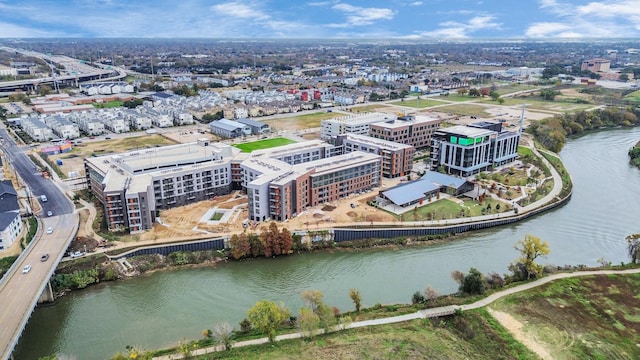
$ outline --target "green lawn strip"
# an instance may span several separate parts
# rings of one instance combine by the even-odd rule
[[[490,307],[509,313],[524,325],[524,332],[544,343],[556,358],[596,359],[633,359],[640,358],[640,349],[637,345],[640,334],[640,297],[635,296],[640,285],[640,273],[626,275],[601,275],[557,280],[528,291],[514,294],[497,301]]]
[[[102,103],[91,103],[93,104],[90,104],[96,108],[112,108],[121,107],[123,106],[123,102],[121,101],[110,101],[112,102]]]
[[[474,116],[486,118],[492,117],[492,114],[486,112],[486,108],[484,106],[471,104],[454,104],[448,106],[438,107],[437,110],[439,112],[447,112],[453,114],[465,116]]]
[[[409,107],[416,108],[420,108],[420,109],[433,106],[446,104],[444,102],[435,100],[431,100],[431,98],[427,99],[418,99],[420,100],[412,99],[405,99],[404,101],[400,101],[392,102],[392,105]]]
[[[490,205],[492,210],[488,213],[497,213],[506,211],[510,209],[509,205],[487,196],[481,204],[471,199],[464,199],[462,205],[454,201],[447,199],[434,200],[430,203],[404,213],[397,217],[402,221],[421,221],[434,220],[449,219],[461,217],[462,211],[464,211],[464,216],[468,217],[484,215],[481,209],[485,209]],[[496,204],[500,204],[500,210],[496,210]]]
[[[214,221],[218,221],[223,217],[224,213],[220,212],[215,212],[212,216],[210,220]]]
[[[303,358],[326,359],[347,358],[370,359],[379,358],[382,353],[385,359],[427,358],[442,359],[533,359],[537,358],[526,348],[517,342],[483,310],[475,310],[466,313],[462,316],[453,316],[432,320],[415,320],[399,323],[353,329],[321,335],[308,339],[297,339],[282,341],[276,343],[236,348],[227,351],[195,357],[199,359],[297,359]]]
[[[350,108],[350,111],[354,113],[370,112],[374,112],[380,109],[388,108],[390,106],[383,104],[379,104],[375,105],[371,105],[357,106]]]
[[[562,188],[560,196],[563,197],[567,195],[571,191],[572,187],[572,183],[570,175],[564,166],[560,158],[546,151],[543,150],[539,152],[552,164],[552,166],[556,169],[560,175],[562,179]]]
[[[277,137],[279,138],[274,138],[245,143],[232,145],[238,148],[244,152],[251,152],[257,150],[266,149],[295,143],[296,142],[287,138]]]
[[[465,102],[475,100],[478,98],[467,96],[469,95],[460,95],[454,92],[449,92],[449,95],[440,95],[435,98],[442,100],[442,101],[459,102]]]
[[[574,112],[586,110],[594,107],[594,104],[580,104],[573,101],[569,102],[557,101],[545,101],[538,97],[528,97],[524,98],[520,97],[508,97],[504,99],[503,106],[511,106],[522,105],[523,101],[528,109],[532,109],[545,111],[566,112]],[[490,103],[493,102],[489,97],[481,100],[486,103]]]

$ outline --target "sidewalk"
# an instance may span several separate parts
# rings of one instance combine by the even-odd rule
[[[370,326],[395,323],[418,319],[433,318],[454,314],[457,310],[464,311],[480,308],[488,305],[503,297],[519,292],[543,285],[555,280],[573,277],[596,275],[627,274],[631,274],[640,273],[640,268],[635,269],[621,270],[606,270],[580,271],[568,273],[560,273],[547,276],[534,281],[497,292],[483,299],[470,304],[456,306],[452,305],[420,310],[415,313],[392,317],[354,322],[345,327],[338,326],[334,328],[334,331]],[[225,350],[221,345],[198,349],[193,351],[191,355],[198,356]],[[262,338],[258,339],[237,342],[233,344],[234,348],[267,343],[269,338]],[[293,333],[276,336],[275,341],[278,341],[301,338],[304,336],[301,332]],[[185,358],[180,354],[172,354],[153,358],[155,360],[172,360]]]

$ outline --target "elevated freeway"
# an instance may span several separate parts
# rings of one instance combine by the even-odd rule
[[[35,169],[35,165],[19,148],[5,129],[0,129],[0,136],[3,140],[1,149],[6,161],[13,169],[21,180],[19,186],[26,186],[33,195],[47,195],[48,201],[43,203],[39,219],[39,228],[36,236],[0,281],[0,341],[0,359],[9,359],[29,319],[41,296],[52,297],[49,281],[58,264],[76,233],[79,225],[79,218],[72,203],[63,190],[50,180],[43,178]],[[28,264],[32,269],[25,275],[22,270]],[[51,210],[54,215],[50,217],[41,216]],[[49,258],[45,261],[41,261],[41,255],[48,254]],[[49,234],[45,229],[50,227],[54,230]]]
[[[19,53],[26,56],[37,58],[42,60],[51,66],[53,71],[57,67],[61,73],[60,75],[31,79],[8,81],[0,82],[0,92],[14,91],[19,89],[28,90],[36,87],[42,84],[67,83],[71,83],[75,84],[90,81],[111,81],[124,78],[127,74],[125,70],[117,67],[102,65],[93,66],[81,60],[62,55],[51,55],[22,49],[6,47],[0,47],[0,50],[10,52]]]

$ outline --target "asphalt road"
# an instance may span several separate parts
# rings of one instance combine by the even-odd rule
[[[79,219],[69,198],[51,181],[42,177],[39,172],[35,172],[35,166],[14,142],[5,129],[0,129],[0,136],[3,140],[2,148],[5,158],[18,173],[22,180],[35,195],[45,194],[49,200],[43,203],[45,217],[40,216],[39,229],[31,243],[5,275],[0,282],[0,347],[1,359],[9,358],[38,300],[55,269],[77,231]],[[22,270],[26,265],[31,265],[31,270],[23,275]],[[49,254],[48,260],[41,262],[41,255]],[[54,230],[50,235],[45,232],[48,226]],[[46,217],[46,211],[53,211],[54,216]]]
[[[42,176],[41,172],[36,170],[36,166],[24,152],[22,148],[16,145],[13,139],[8,133],[6,129],[0,129],[0,136],[3,140],[0,147],[5,155],[5,159],[9,162],[11,167],[19,174],[21,186],[27,184],[28,192],[31,196],[30,200],[32,204],[40,199],[40,195],[46,195],[48,202],[39,202],[42,207],[42,215],[46,216],[47,211],[52,211],[53,215],[71,214],[74,210],[73,205],[70,200],[56,185],[53,181],[46,179]]]

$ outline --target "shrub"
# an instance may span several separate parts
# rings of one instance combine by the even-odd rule
[[[423,303],[425,302],[425,298],[423,294],[419,291],[417,291],[413,294],[412,299],[412,304],[418,304]]]

